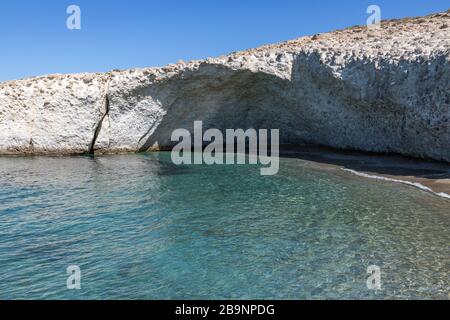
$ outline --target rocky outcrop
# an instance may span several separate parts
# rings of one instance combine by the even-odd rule
[[[194,120],[203,120],[205,128],[255,128],[280,129],[281,144],[317,144],[343,149],[394,153],[450,161],[450,12],[419,18],[383,21],[379,29],[359,27],[312,36],[215,58],[172,65],[161,68],[136,69],[98,74],[56,75],[2,83],[0,87],[0,153],[64,154],[133,152],[172,147],[171,137],[172,130],[180,128],[192,129]]]

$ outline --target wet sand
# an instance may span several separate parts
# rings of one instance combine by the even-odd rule
[[[288,147],[282,147],[280,152],[283,157],[289,157],[301,159],[314,162],[326,167],[333,168],[339,168],[346,171],[349,174],[357,175],[366,178],[385,180],[390,180],[394,183],[403,183],[415,186],[422,189],[450,199],[450,163],[416,159],[397,155],[389,155],[352,151],[340,151],[328,148],[307,146],[294,148]]]

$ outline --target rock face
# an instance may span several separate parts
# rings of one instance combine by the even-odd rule
[[[280,142],[286,144],[317,144],[343,149],[394,153],[450,161],[450,12],[419,18],[383,21],[380,28],[357,27],[295,40],[210,59],[155,68],[115,71],[103,74],[57,75],[0,83],[0,153],[70,154],[132,152],[171,147],[174,143],[170,141],[172,131],[179,128],[192,129],[194,120],[203,120],[205,128],[251,128],[280,129]]]

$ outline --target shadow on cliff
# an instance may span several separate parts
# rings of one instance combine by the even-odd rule
[[[174,130],[182,128],[186,129],[192,133],[194,121],[203,121],[203,129],[217,128],[223,132],[228,128],[241,129],[270,129],[287,128],[290,124],[286,94],[292,85],[291,81],[263,72],[253,72],[249,70],[234,70],[222,65],[205,64],[200,66],[198,70],[184,72],[175,79],[168,80],[148,88],[144,88],[139,94],[157,99],[165,111],[165,114],[157,125],[148,129],[147,134],[154,129],[153,133],[146,137],[139,149],[140,153],[156,147],[162,149],[170,149],[176,142],[169,141]],[[281,139],[286,143],[289,139],[289,135],[282,135]]]
[[[372,153],[357,151],[345,151],[319,146],[306,145],[302,147],[298,146],[297,147],[287,146],[281,147],[280,155],[285,158],[292,158],[330,165],[339,166],[348,169],[360,172],[365,172],[376,175],[391,175],[408,177],[409,176],[439,180],[442,179],[450,179],[450,164],[445,162],[441,162],[430,160],[424,160],[397,155],[388,154]]]
[[[301,54],[296,56],[293,62],[290,80],[261,71],[255,72],[245,69],[236,70],[220,64],[201,64],[197,70],[183,72],[165,81],[135,89],[131,94],[142,97],[151,97],[159,102],[165,113],[160,120],[151,124],[139,143],[139,151],[143,152],[152,149],[170,149],[175,143],[169,140],[173,131],[182,127],[192,132],[194,121],[203,120],[203,130],[215,128],[223,131],[228,128],[280,129],[280,143],[295,145],[320,145],[345,150],[359,150],[369,152],[406,154],[420,158],[426,157],[441,160],[450,158],[450,150],[443,148],[450,140],[450,130],[448,119],[450,95],[444,84],[450,82],[450,67],[443,56],[426,62],[420,61],[405,61],[395,64],[381,58],[377,61],[350,60],[341,72],[336,73],[333,63],[329,65],[322,62],[319,53]],[[385,164],[378,167],[376,172],[390,172]],[[361,164],[354,163],[353,170],[361,169]],[[413,171],[401,170],[396,172],[403,172],[406,176]],[[424,175],[440,173],[425,170]],[[414,175],[421,174],[416,170]]]

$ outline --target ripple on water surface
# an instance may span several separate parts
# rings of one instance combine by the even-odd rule
[[[66,158],[0,158],[0,298],[93,299],[139,298],[150,299],[178,298],[182,299],[261,298],[297,299],[348,298],[449,298],[450,202],[409,186],[361,178],[336,170],[324,169],[313,163],[297,159],[281,159],[279,175],[270,177],[261,177],[257,166],[174,166],[167,152],[143,155],[107,156],[93,159],[80,157]],[[66,267],[79,264],[82,272],[82,291],[66,290]],[[366,289],[367,269],[371,265],[378,265],[382,272],[382,289],[376,292]]]

